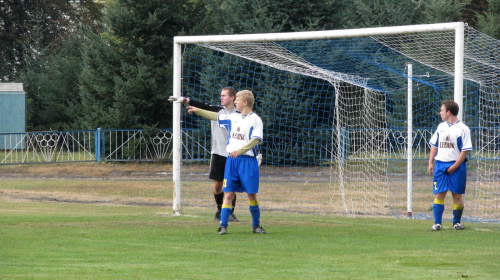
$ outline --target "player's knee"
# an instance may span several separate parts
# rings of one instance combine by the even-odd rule
[[[463,205],[463,195],[461,194],[454,194],[452,195],[453,197],[453,202],[458,205]]]
[[[257,194],[247,194],[249,201],[257,201]]]
[[[435,199],[442,200],[444,200],[446,196],[447,192],[440,192],[442,193],[438,193],[435,195]]]
[[[215,180],[213,181],[214,191],[216,193],[218,193],[222,192],[223,183],[224,182]]]
[[[226,192],[225,195],[225,200],[233,202],[231,201],[233,200],[235,193],[233,192]]]

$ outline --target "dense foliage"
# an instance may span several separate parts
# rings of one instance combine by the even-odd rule
[[[79,5],[73,5],[67,0],[0,0],[0,82],[23,82],[28,96],[28,130],[51,130],[97,128],[118,128],[171,127],[171,107],[167,100],[172,91],[172,57],[173,37],[177,35],[227,34],[242,33],[287,32],[306,30],[320,30],[442,22],[463,20],[472,26],[496,38],[500,38],[500,0],[407,0],[403,1],[333,0],[299,1],[283,0],[111,0],[104,4],[81,0]]]

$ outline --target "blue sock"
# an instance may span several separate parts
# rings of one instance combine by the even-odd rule
[[[223,227],[227,227],[228,225],[229,217],[231,213],[232,209],[232,206],[228,205],[222,205],[220,221],[220,226]]]
[[[250,201],[250,205],[249,208],[252,218],[252,225],[254,228],[260,225],[260,208],[258,202],[259,201]]]
[[[434,223],[437,224],[442,224],[442,217],[444,210],[444,200],[440,200],[436,199],[434,201],[433,207],[434,219]]]

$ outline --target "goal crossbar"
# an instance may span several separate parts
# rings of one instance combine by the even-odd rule
[[[388,35],[412,33],[449,31],[453,30],[463,33],[464,26],[464,22],[455,22],[451,23],[444,23],[430,24],[384,27],[380,27],[356,29],[333,30],[278,33],[245,34],[225,35],[186,36],[174,36],[174,44],[196,44],[211,43],[234,42],[254,42],[277,41],[310,40],[330,39],[339,38],[347,38],[367,36]]]

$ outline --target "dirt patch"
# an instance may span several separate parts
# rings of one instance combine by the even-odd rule
[[[0,197],[7,202],[44,202],[67,203],[90,204],[115,205],[138,206],[161,207],[171,207],[173,203],[169,202],[151,201],[145,200],[139,201],[136,199],[132,200],[120,198],[107,197],[94,197],[85,195],[58,194],[46,193],[48,194],[38,193],[10,192],[0,191]]]
[[[172,166],[165,164],[119,164],[105,163],[101,164],[93,163],[66,163],[62,164],[5,165],[0,166],[0,178],[4,183],[0,191],[0,200],[12,202],[36,202],[73,203],[103,204],[141,206],[171,207],[172,179]]]
[[[117,178],[128,179],[158,178],[163,180],[172,174],[172,168],[171,164],[148,164],[128,163],[124,164],[104,163],[100,164],[94,163],[63,163],[59,164],[37,164],[15,165],[4,165],[0,166],[0,178],[63,178],[86,179],[92,178],[105,179],[113,179]]]

